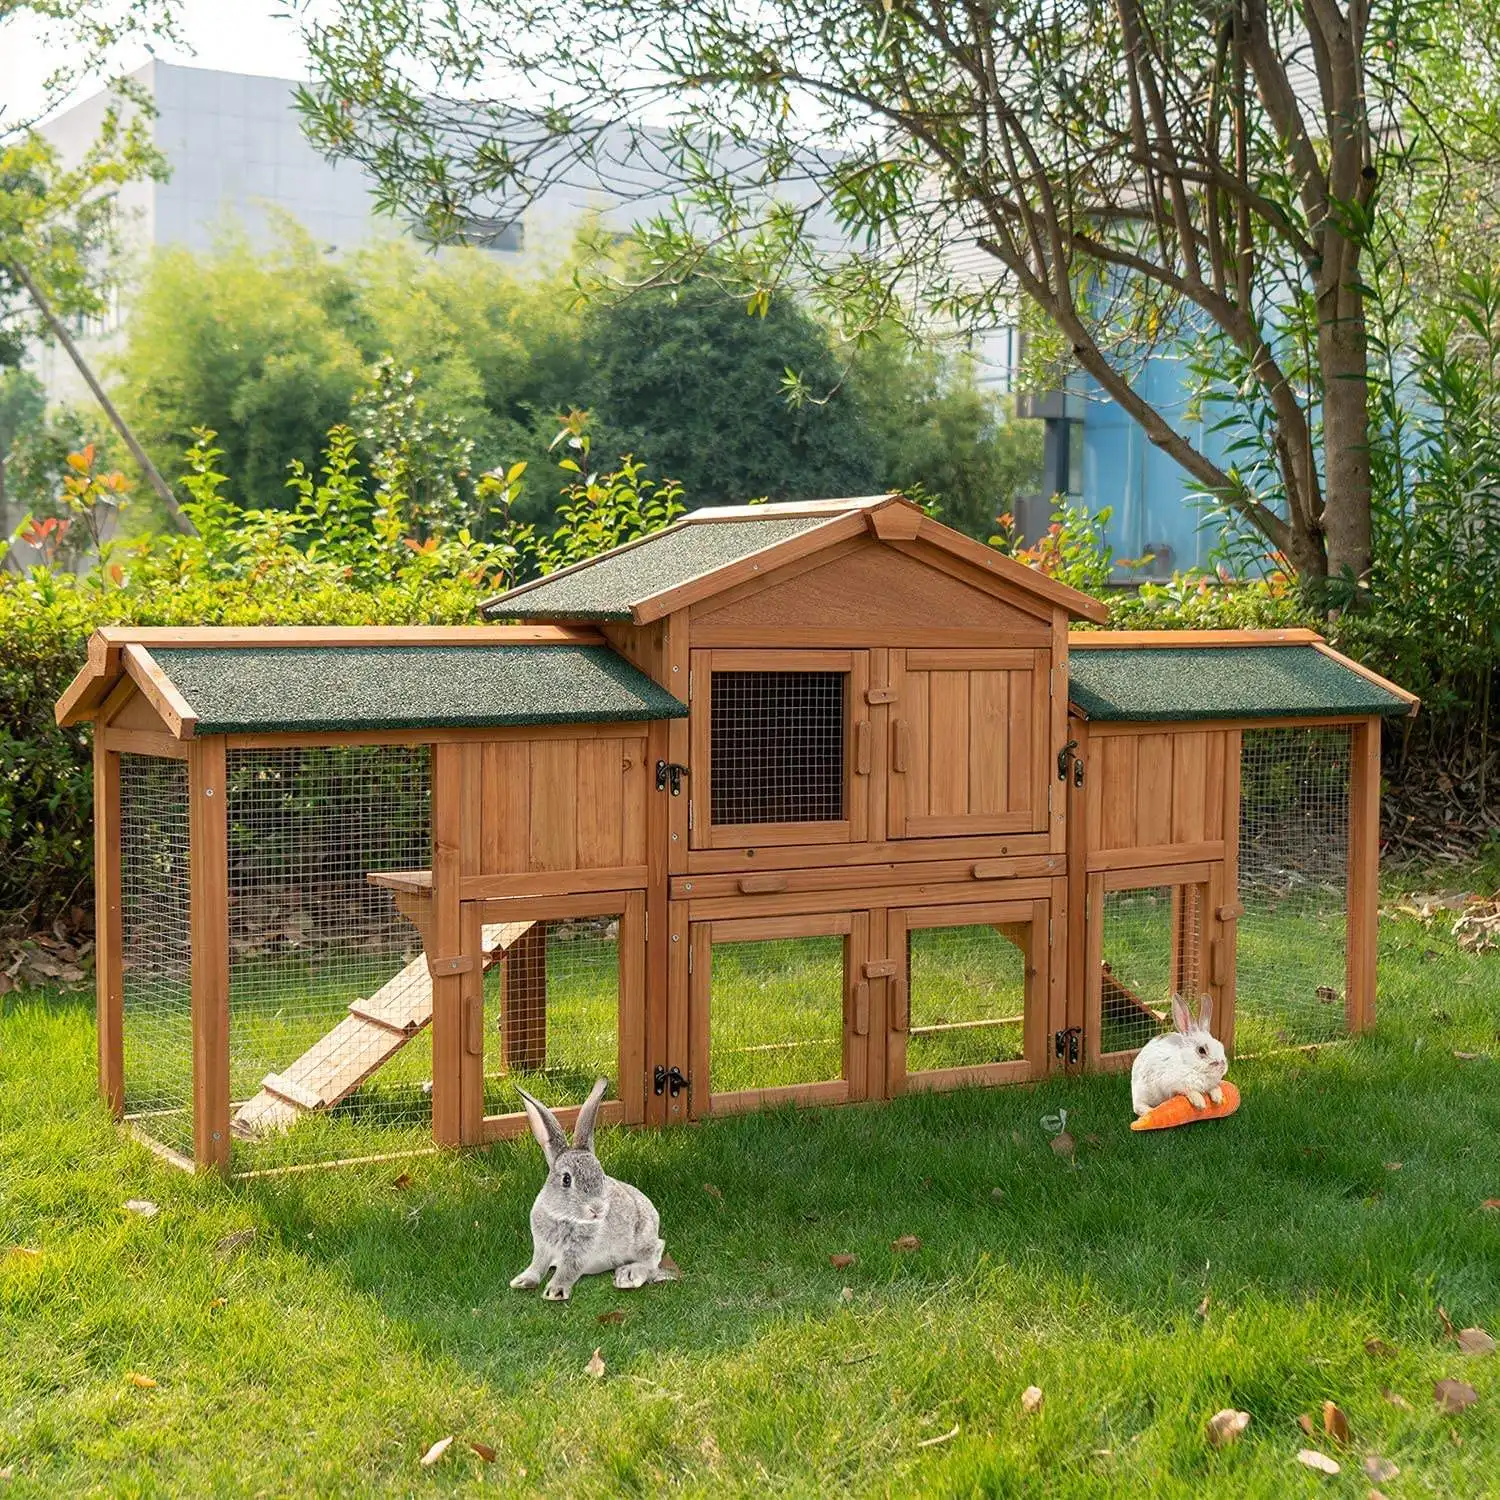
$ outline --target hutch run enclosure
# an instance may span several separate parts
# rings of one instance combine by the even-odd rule
[[[786,1102],[828,1104],[1120,1066],[1164,1023],[1171,993],[1213,995],[1218,1033],[1239,1052],[1328,1040],[1369,1025],[1374,1015],[1380,716],[1414,712],[1415,700],[1300,632],[1126,634],[1070,630],[1106,608],[886,497],[698,511],[662,532],[494,599],[485,614],[512,623],[448,628],[101,630],[56,713],[63,726],[94,723],[100,1087],[115,1112],[169,1160],[246,1171],[492,1139],[524,1129],[516,1085],[575,1110],[601,1072],[611,1081],[603,1119],[656,1125]]]

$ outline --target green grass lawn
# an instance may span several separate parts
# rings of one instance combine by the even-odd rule
[[[1376,1452],[1401,1466],[1387,1495],[1500,1493],[1500,1358],[1464,1355],[1444,1336],[1439,1312],[1500,1334],[1500,1214],[1481,1207],[1500,1192],[1500,957],[1460,955],[1447,934],[1404,920],[1382,924],[1381,1024],[1372,1038],[1308,1053],[1277,1053],[1231,1068],[1245,1099],[1235,1118],[1176,1132],[1133,1136],[1124,1076],[903,1099],[891,1105],[731,1118],[668,1133],[607,1132],[600,1142],[605,1165],[654,1197],[683,1282],[626,1294],[593,1277],[560,1306],[505,1286],[529,1256],[528,1210],[542,1171],[529,1139],[479,1153],[230,1184],[182,1177],[115,1133],[94,1101],[92,1003],[84,996],[9,996],[0,1002],[0,1461],[14,1494],[322,1494],[472,1490],[614,1493],[1366,1494],[1362,1458]],[[1353,1433],[1335,1479],[1300,1468],[1297,1417],[1340,1405]],[[1225,1405],[1249,1410],[1253,1424],[1235,1449],[1211,1451],[1203,1423]],[[1448,1376],[1471,1383],[1479,1402],[1456,1417],[1436,1410],[1431,1384]],[[1077,1164],[1054,1154],[1040,1119],[1065,1106]],[[430,1470],[418,1458],[450,1433],[460,1441]],[[1034,1383],[1046,1393],[1040,1414],[1023,1413],[1020,1392]],[[124,1209],[132,1197],[161,1205],[149,1220]],[[498,1450],[488,1465],[463,1446],[471,1437]],[[601,1380],[584,1371],[597,1345],[607,1368]]]

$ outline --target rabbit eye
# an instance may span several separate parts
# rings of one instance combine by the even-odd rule
[[[1198,1055],[1201,1057],[1207,1057],[1207,1049],[1205,1045],[1200,1044],[1197,1048]]]
[[[562,1185],[566,1188],[572,1186],[572,1177],[570,1173],[564,1172],[561,1178]]]

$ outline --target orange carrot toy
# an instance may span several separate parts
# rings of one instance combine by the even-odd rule
[[[1175,1095],[1132,1121],[1130,1128],[1134,1131],[1165,1129],[1206,1120],[1221,1118],[1233,1113],[1239,1108],[1240,1098],[1236,1085],[1226,1079],[1221,1085],[1223,1097],[1222,1103],[1216,1105],[1209,1102],[1203,1109],[1196,1109],[1184,1095]]]

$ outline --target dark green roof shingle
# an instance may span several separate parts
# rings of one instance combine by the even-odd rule
[[[1250,646],[1074,649],[1069,656],[1070,701],[1091,720],[1151,721],[1351,715],[1400,715],[1409,712],[1410,704],[1309,644]]]
[[[606,553],[575,571],[523,586],[484,604],[483,611],[488,617],[530,620],[630,620],[632,605],[837,518],[826,513],[806,516],[680,524],[640,543]]]
[[[399,646],[153,648],[151,655],[197,713],[197,734],[465,727],[632,721],[686,717],[687,707],[605,646],[531,645],[432,645]]]

